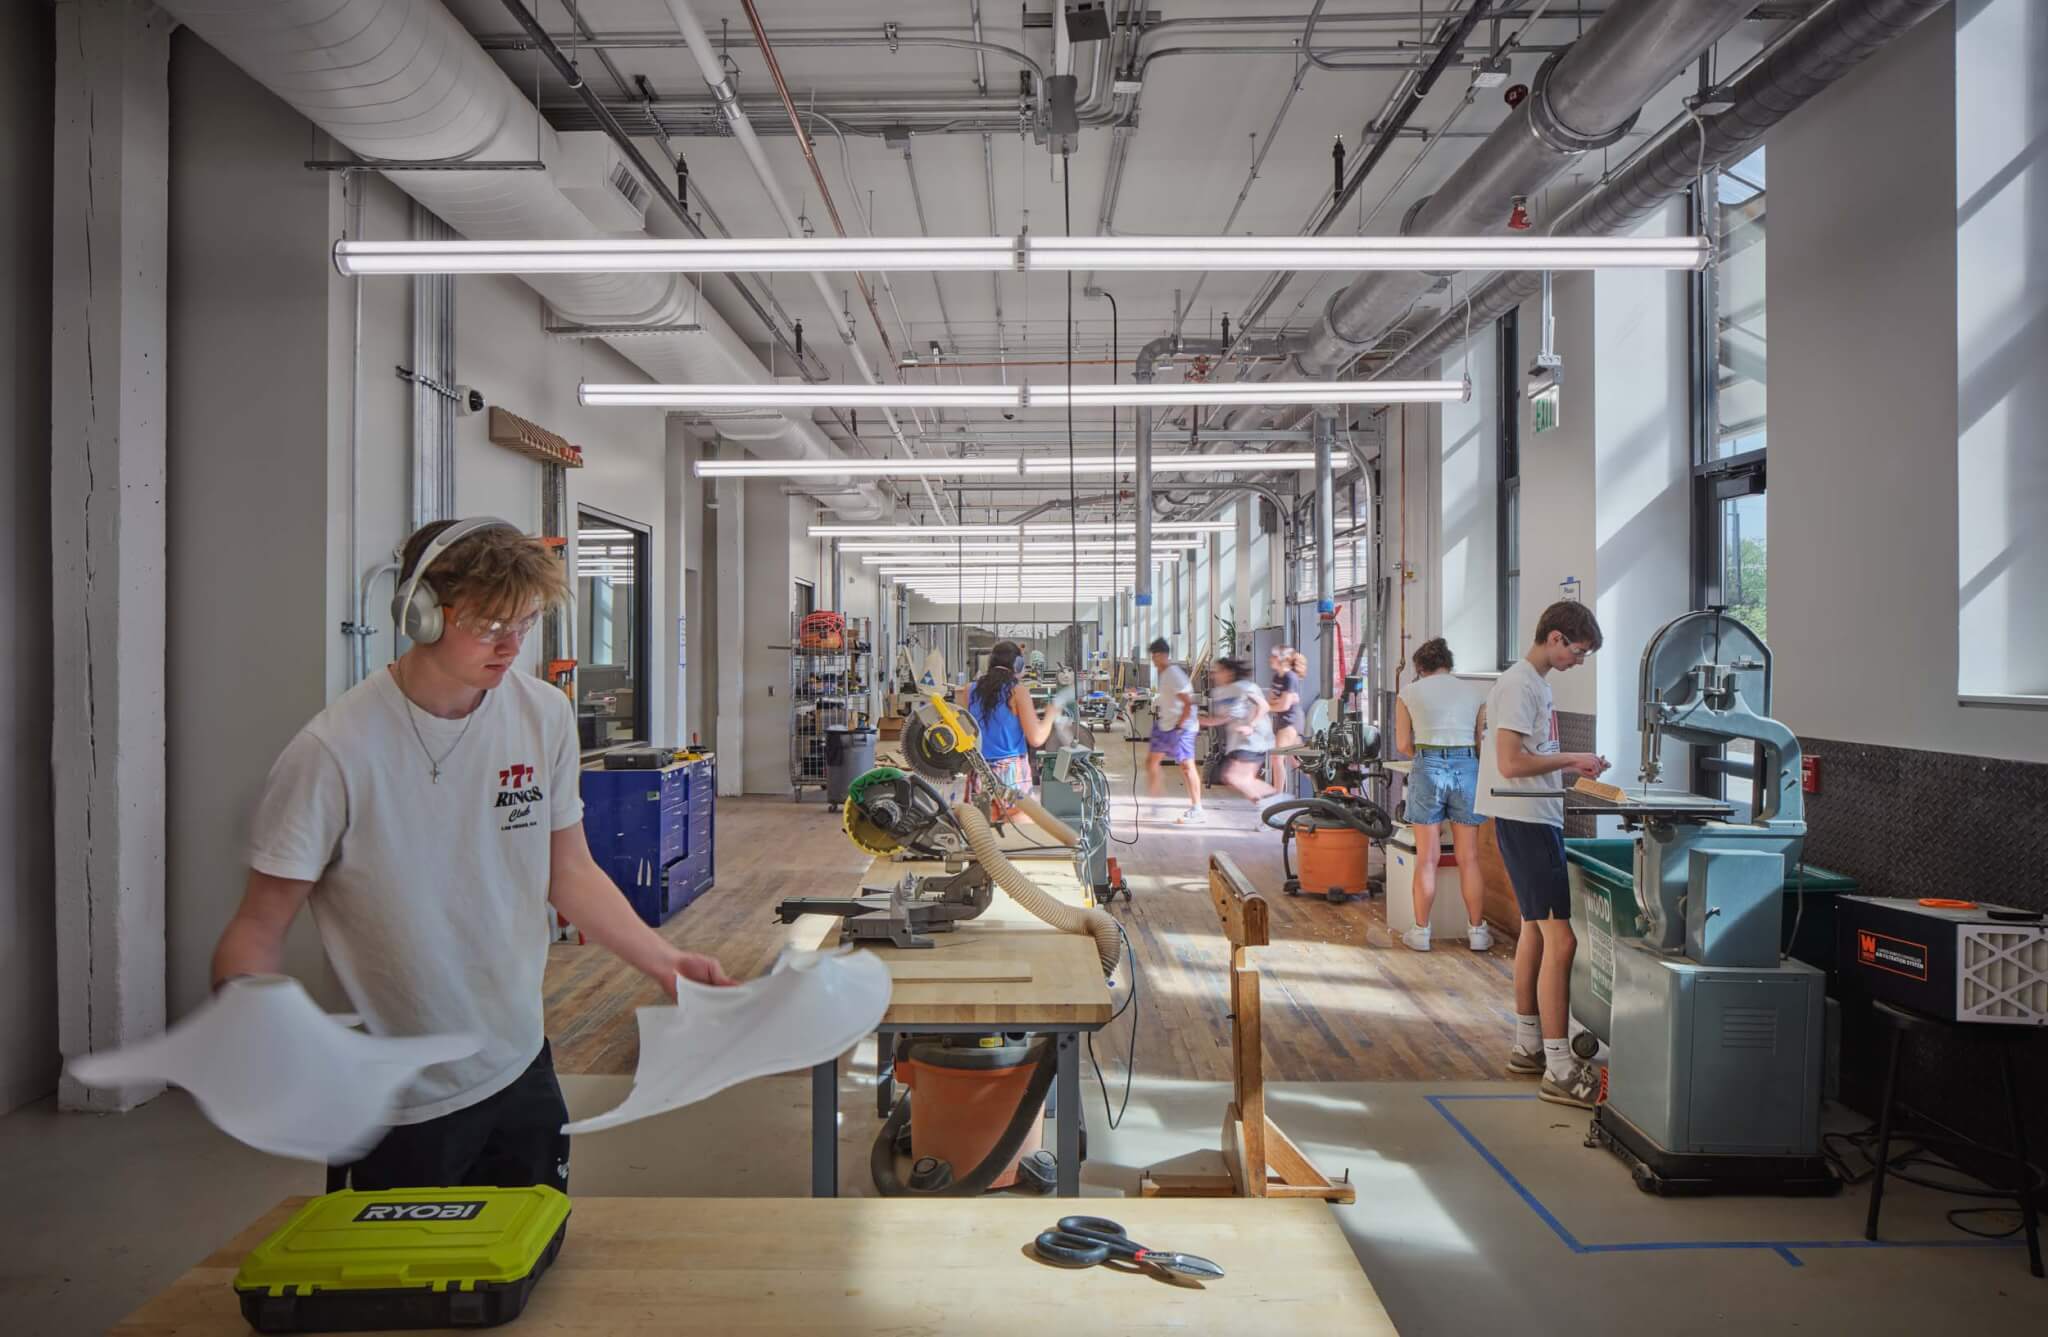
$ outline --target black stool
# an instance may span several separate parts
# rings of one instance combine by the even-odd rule
[[[1955,1138],[1914,1131],[1910,1137],[1931,1147],[1969,1145],[1976,1153],[2012,1163],[2016,1170],[2013,1187],[1953,1188],[1946,1190],[1966,1196],[2015,1200],[2022,1214],[2031,1275],[2040,1279],[2044,1274],[2039,1238],[2037,1200],[2048,1177],[2030,1162],[2011,1053],[2014,1042],[2032,1034],[2032,1028],[1994,1025],[1970,1029],[1997,1044],[2014,1148],[2006,1154]],[[1872,1001],[1873,1016],[1891,1032],[1879,1122],[1875,1172],[1866,1222],[1865,1240],[1876,1241],[1894,1122],[1902,1041],[1909,1028],[1937,1028],[1945,1039],[1952,1038],[1955,1023],[1880,1001]]]

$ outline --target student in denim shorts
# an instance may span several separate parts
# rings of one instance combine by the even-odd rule
[[[1468,946],[1482,953],[1492,946],[1492,936],[1483,918],[1484,888],[1476,835],[1482,820],[1473,807],[1478,776],[1477,716],[1483,699],[1476,687],[1453,676],[1454,657],[1446,641],[1438,637],[1423,644],[1412,657],[1416,677],[1402,688],[1396,703],[1396,748],[1415,759],[1406,792],[1405,819],[1412,825],[1418,862],[1413,890],[1415,925],[1404,933],[1403,942],[1414,951],[1430,951],[1441,824],[1449,820],[1468,926]]]

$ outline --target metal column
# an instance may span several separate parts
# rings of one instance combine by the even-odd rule
[[[1315,484],[1315,550],[1320,678],[1322,695],[1334,701],[1340,696],[1336,658],[1334,584],[1334,483],[1332,453],[1336,421],[1329,410],[1318,409],[1314,418]]]

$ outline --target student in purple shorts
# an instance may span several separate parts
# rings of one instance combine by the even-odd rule
[[[1201,806],[1202,782],[1194,757],[1199,721],[1191,680],[1185,670],[1170,661],[1170,644],[1162,637],[1153,641],[1149,648],[1156,679],[1147,770],[1148,792],[1155,797],[1163,792],[1161,775],[1162,763],[1171,763],[1179,767],[1187,786],[1190,805],[1177,820],[1183,824],[1199,823],[1206,818]]]

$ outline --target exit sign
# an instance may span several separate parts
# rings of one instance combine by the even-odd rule
[[[1560,422],[1560,411],[1561,387],[1553,385],[1535,394],[1532,399],[1533,431],[1539,434],[1556,429]]]

